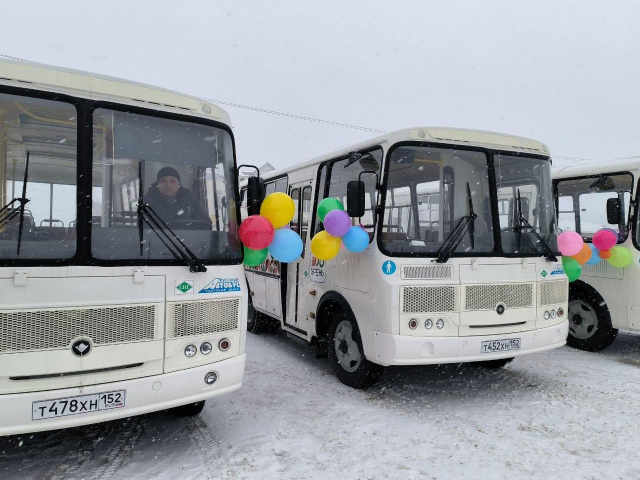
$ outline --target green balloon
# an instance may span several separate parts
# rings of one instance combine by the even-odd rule
[[[325,216],[331,211],[337,209],[343,211],[345,210],[343,204],[337,199],[329,197],[331,198],[326,198],[321,201],[318,206],[317,211],[318,216],[321,221],[324,222]]]
[[[254,267],[262,264],[266,260],[268,253],[268,247],[260,250],[251,249],[245,246],[244,247],[244,264],[247,266]]]
[[[611,255],[607,262],[613,266],[619,268],[623,268],[629,265],[632,261],[632,256],[631,252],[627,248],[620,246],[615,246],[611,248]]]
[[[562,257],[562,261],[564,270],[568,278],[569,282],[572,282],[578,279],[581,273],[581,266],[578,261],[571,257],[565,257]]]

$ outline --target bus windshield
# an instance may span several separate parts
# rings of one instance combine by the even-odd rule
[[[553,252],[557,251],[556,234],[555,236],[556,222],[555,210],[551,180],[551,164],[549,160],[518,156],[496,155],[494,159],[498,201],[498,207],[502,249],[506,254],[531,254],[546,253],[542,240],[546,243]],[[541,237],[536,236],[533,230]]]
[[[220,128],[183,121],[107,109],[96,109],[93,118],[92,256],[102,260],[173,260],[177,256],[168,245],[160,230],[171,229],[200,260],[223,261],[238,261],[240,257],[236,215],[233,148],[230,133]],[[162,221],[159,228],[139,218],[138,204],[141,199]]]
[[[445,242],[449,242],[456,225],[470,215],[470,206],[476,216],[471,227],[452,254],[490,252],[494,250],[488,166],[488,160],[485,154],[477,151],[415,146],[402,146],[392,151],[389,162],[381,241],[381,250],[392,253],[423,254],[433,255]]]

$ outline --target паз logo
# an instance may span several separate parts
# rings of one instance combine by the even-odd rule
[[[79,339],[73,343],[71,347],[71,350],[74,355],[78,357],[83,357],[88,355],[92,350],[91,346],[91,342],[87,339]]]
[[[201,290],[200,289],[199,294],[214,293],[228,292],[237,291],[241,291],[239,279],[237,278],[216,278]]]

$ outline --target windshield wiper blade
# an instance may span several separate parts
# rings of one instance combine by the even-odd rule
[[[434,260],[438,263],[443,263],[447,262],[451,255],[457,248],[468,231],[469,231],[471,248],[475,248],[475,240],[474,236],[475,232],[475,222],[477,215],[474,211],[473,204],[471,196],[469,183],[467,181],[467,201],[469,210],[469,214],[461,217],[457,224],[444,241],[440,248],[435,253],[439,256]]]
[[[25,170],[22,191],[22,196],[14,198],[6,205],[0,209],[0,229],[6,226],[19,214],[19,226],[17,244],[17,255],[20,254],[22,235],[24,227],[24,217],[25,205],[31,200],[26,198],[26,190],[28,182],[28,175],[30,152],[27,152]],[[11,209],[11,206],[18,202],[20,203],[20,207]]]
[[[516,228],[518,233],[517,242],[518,251],[520,248],[522,230],[526,228],[533,233],[543,247],[546,253],[545,258],[546,256],[547,261],[557,262],[558,260],[552,249],[549,246],[538,233],[535,229],[522,214],[521,194],[518,188],[516,206],[517,204],[518,225]]]

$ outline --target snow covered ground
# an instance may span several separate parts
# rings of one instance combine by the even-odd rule
[[[523,478],[640,478],[640,335],[621,333],[610,348],[596,355],[567,348],[518,359],[501,371],[490,371],[469,365],[389,368],[380,384],[366,391],[355,391],[341,384],[332,373],[326,359],[314,359],[310,348],[280,334],[249,335],[247,368],[244,386],[239,392],[208,402],[202,416],[184,420],[162,413],[64,431],[0,438],[0,479],[27,478],[137,478],[223,479],[286,478],[304,479]]]

